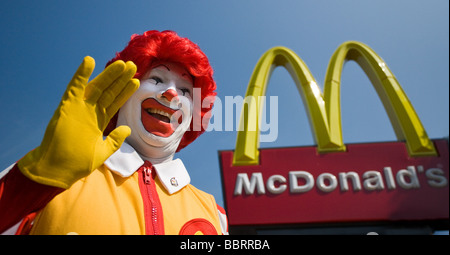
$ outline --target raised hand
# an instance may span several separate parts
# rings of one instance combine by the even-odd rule
[[[133,78],[136,72],[136,66],[131,62],[115,61],[89,83],[88,81],[95,67],[95,60],[88,56],[83,61],[70,82],[64,94],[60,103],[48,125],[43,139],[40,145],[34,150],[25,155],[18,163],[19,168],[24,175],[39,183],[67,189],[76,181],[87,175],[100,166],[112,154],[119,148],[125,139],[132,132],[128,126],[121,126],[112,131],[106,139],[103,138],[103,132],[110,120],[131,95],[139,88],[139,80]]]

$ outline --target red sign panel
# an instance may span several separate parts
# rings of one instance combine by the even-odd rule
[[[348,144],[346,152],[322,154],[317,153],[316,147],[305,147],[260,149],[260,165],[232,166],[233,151],[220,151],[222,176],[226,208],[230,225],[248,225],[302,223],[409,220],[436,220],[449,218],[449,148],[446,140],[433,140],[440,156],[410,157],[403,142],[397,142],[362,144]]]

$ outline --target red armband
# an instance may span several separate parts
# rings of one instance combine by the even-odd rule
[[[36,215],[36,213],[45,207],[53,198],[65,189],[40,184],[29,179],[21,173],[17,165],[17,163],[0,181],[0,233],[2,233],[24,219],[29,219],[31,215]]]

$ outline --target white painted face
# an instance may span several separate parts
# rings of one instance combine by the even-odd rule
[[[189,74],[181,65],[173,63],[164,63],[152,69],[142,77],[139,89],[132,95],[119,111],[118,120],[117,125],[126,125],[130,127],[132,131],[131,135],[125,140],[140,154],[145,158],[154,159],[155,163],[165,161],[167,157],[172,158],[184,134],[189,127],[192,118],[193,106],[192,94],[193,92],[193,82],[192,78]]]

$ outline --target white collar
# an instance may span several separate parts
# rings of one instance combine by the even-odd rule
[[[190,177],[183,163],[179,158],[171,161],[153,165],[159,179],[167,191],[172,194],[180,190],[190,183]],[[139,155],[134,148],[125,142],[124,142],[121,147],[103,163],[114,173],[124,177],[129,177],[144,164],[144,160]]]

